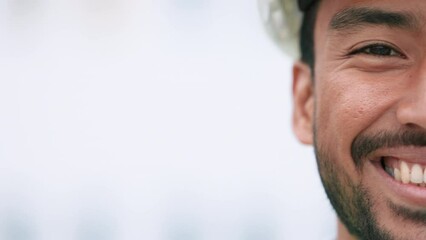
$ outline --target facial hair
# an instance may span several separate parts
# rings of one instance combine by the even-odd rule
[[[330,160],[326,151],[323,150],[315,145],[315,153],[322,183],[326,193],[341,222],[345,225],[350,234],[356,236],[360,239],[369,240],[393,240],[389,233],[380,228],[374,215],[372,208],[373,199],[367,190],[360,184],[357,185],[352,182],[347,174]]]
[[[321,179],[328,197],[340,220],[346,227],[349,232],[360,239],[369,240],[391,240],[400,239],[381,227],[377,220],[376,214],[374,211],[374,204],[377,200],[373,196],[363,184],[362,180],[358,184],[354,183],[345,171],[337,164],[330,151],[322,147],[317,136],[316,126],[314,129],[314,144],[317,163]],[[412,129],[402,129],[394,132],[384,131],[372,135],[364,134],[358,135],[354,140],[351,147],[351,154],[355,165],[362,179],[362,174],[363,166],[367,156],[375,150],[385,147],[410,146],[426,146],[426,132]],[[426,224],[426,212],[418,212],[395,205],[391,203],[387,203],[390,209],[395,215],[418,224]]]

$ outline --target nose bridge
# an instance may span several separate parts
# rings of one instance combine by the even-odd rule
[[[401,124],[414,126],[413,125],[426,129],[426,60],[417,72],[416,74],[412,75],[412,79],[409,80],[410,82],[409,86],[406,91],[405,96],[400,103],[397,112],[397,117]]]

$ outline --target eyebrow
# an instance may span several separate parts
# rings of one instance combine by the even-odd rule
[[[339,12],[333,16],[330,22],[329,29],[334,30],[348,30],[370,25],[393,27],[404,29],[409,29],[411,30],[419,28],[419,21],[417,17],[412,13],[408,12],[390,12],[375,8],[357,7],[352,7]]]

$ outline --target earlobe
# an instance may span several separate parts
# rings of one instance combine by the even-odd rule
[[[305,144],[312,144],[313,142],[314,100],[314,94],[312,77],[310,68],[304,63],[300,62],[296,62],[293,67],[293,130],[295,134],[300,141]]]

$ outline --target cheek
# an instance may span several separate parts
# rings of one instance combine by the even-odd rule
[[[316,112],[315,119],[318,139],[317,140],[318,144],[326,144],[324,147],[331,149],[338,149],[341,158],[350,156],[350,147],[354,138],[360,133],[371,126],[377,119],[381,118],[387,110],[392,104],[392,100],[388,93],[389,91],[387,86],[372,85],[373,81],[357,81],[353,76],[335,75],[334,78],[327,77],[319,78],[315,88],[316,100]]]

